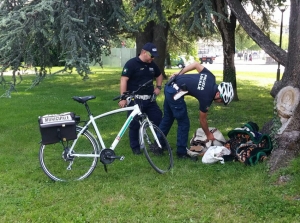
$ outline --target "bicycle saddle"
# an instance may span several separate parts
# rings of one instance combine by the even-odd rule
[[[94,99],[97,97],[92,95],[90,96],[81,96],[83,97],[78,96],[74,96],[72,97],[73,99],[74,100],[80,103],[84,103],[89,100]]]

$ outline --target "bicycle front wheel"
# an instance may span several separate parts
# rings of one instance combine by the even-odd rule
[[[67,157],[68,148],[69,149],[73,143],[73,140],[67,142],[44,145],[42,144],[40,148],[39,154],[39,158],[40,164],[43,170],[48,177],[55,181],[68,181],[81,180],[87,178],[93,171],[97,165],[98,157],[77,157],[73,156]],[[97,143],[95,138],[87,131],[79,136],[73,151],[77,154],[99,154]],[[81,126],[76,128],[77,133],[81,130]]]
[[[173,157],[171,148],[165,136],[162,132],[156,125],[152,125],[154,129],[154,135],[153,132],[152,132],[148,122],[147,122],[142,125],[142,129],[141,134],[142,134],[141,141],[142,139],[141,144],[143,148],[144,153],[147,159],[150,164],[157,172],[162,174],[170,170],[173,166]],[[158,136],[156,135],[160,135],[160,142],[163,146],[163,148],[159,148],[155,140],[155,136]]]

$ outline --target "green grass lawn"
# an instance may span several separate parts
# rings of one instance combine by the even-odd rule
[[[94,115],[118,108],[117,102],[112,99],[119,94],[119,83],[121,68],[108,68],[104,69],[94,67],[89,80],[83,81],[78,74],[63,74],[50,76],[33,89],[27,90],[34,76],[26,75],[22,83],[17,86],[17,92],[13,92],[11,98],[1,98],[0,145],[0,222],[180,222],[288,222],[300,222],[300,179],[299,175],[300,159],[295,160],[289,167],[272,176],[268,174],[268,165],[263,163],[250,167],[237,162],[221,164],[204,165],[201,161],[179,160],[175,157],[173,170],[161,176],[153,170],[144,156],[134,156],[129,146],[128,133],[124,136],[116,149],[116,154],[125,156],[125,161],[116,161],[108,166],[107,174],[101,163],[89,178],[79,182],[62,183],[50,181],[40,167],[38,158],[40,135],[38,124],[38,116],[71,111],[86,119],[87,115],[84,106],[72,100],[72,96],[96,95],[96,99],[88,102]],[[270,73],[237,73],[237,81],[239,101],[233,102],[228,106],[212,105],[208,117],[209,127],[217,127],[227,139],[227,132],[250,121],[256,122],[260,128],[273,117],[273,99],[269,93],[274,81],[274,75]],[[108,148],[126,118],[125,113],[107,117],[97,122]],[[199,126],[197,100],[187,96],[188,111],[191,122],[190,138]],[[176,149],[176,123],[167,137],[172,147]],[[288,175],[291,181],[278,185],[277,180],[280,174]],[[222,79],[222,71],[214,71],[219,83]],[[163,93],[157,100],[162,109]],[[165,71],[170,74],[177,70],[173,69]],[[0,96],[6,91],[1,89]]]

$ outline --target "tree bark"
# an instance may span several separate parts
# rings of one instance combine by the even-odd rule
[[[299,39],[300,33],[300,4],[299,0],[291,0],[290,12],[289,29],[289,40],[288,53],[287,66],[285,67],[285,71],[282,78],[282,81],[286,87],[288,85],[300,88],[300,52],[300,37]]]
[[[144,44],[148,42],[151,42],[157,47],[158,51],[159,57],[155,58],[154,62],[157,64],[163,75],[164,79],[167,79],[164,69],[166,54],[167,42],[169,27],[169,25],[164,26],[161,24],[157,24],[153,21],[149,21],[151,22],[148,22],[144,30],[136,34],[136,42],[137,46],[136,51],[137,55],[139,54]]]
[[[276,91],[272,90],[275,97],[283,87],[290,86],[300,89],[300,76],[299,72],[300,68],[300,37],[299,39],[300,31],[300,0],[291,0],[290,10],[289,31],[289,42],[288,53],[285,52],[268,39],[250,19],[241,5],[238,0],[226,0],[231,9],[234,13],[245,30],[262,49],[281,64],[285,66],[285,71],[282,80],[275,83],[273,90],[276,86]],[[292,159],[299,155],[300,149],[300,102],[296,107],[285,130],[280,134],[275,135],[275,144],[269,160],[270,172],[272,173],[282,167],[286,167]],[[270,126],[270,121],[266,123]]]
[[[165,65],[165,61],[167,48],[167,42],[169,26],[168,23],[165,27],[159,24],[154,26],[154,29],[153,42],[156,46],[159,51],[159,57],[155,58],[155,63],[157,64],[161,71],[165,80],[167,77],[164,70]]]
[[[146,44],[148,42],[152,42],[153,40],[153,28],[155,24],[154,21],[151,21],[147,23],[146,26],[143,31],[136,33],[136,54],[139,55],[144,44]]]
[[[222,38],[223,46],[224,63],[223,64],[223,81],[232,83],[234,91],[234,99],[232,99],[236,101],[238,100],[236,76],[236,72],[234,60],[235,52],[235,34],[236,22],[236,18],[234,14],[231,14],[229,18],[230,22],[227,21],[223,19],[219,20],[217,16],[214,16],[215,21]],[[226,8],[227,6],[223,0],[214,0],[213,3],[213,7],[215,11],[227,18],[229,16],[226,12]]]
[[[300,53],[300,41],[299,37],[300,31],[300,4],[299,0],[291,0],[290,10],[289,31],[289,41],[287,63],[283,77],[281,81],[279,81],[280,88],[277,89],[276,96],[283,87],[287,86],[291,86],[300,89]],[[276,135],[277,148],[275,148],[269,161],[271,173],[275,171],[281,167],[287,166],[292,159],[299,155],[300,149],[300,103],[299,103],[295,110],[287,127],[281,135]]]

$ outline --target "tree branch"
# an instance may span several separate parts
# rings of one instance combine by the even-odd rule
[[[237,18],[239,22],[244,29],[253,40],[268,54],[275,60],[284,66],[286,66],[287,62],[287,53],[268,38],[258,27],[249,17],[245,10],[242,6],[239,0],[226,0],[227,4],[231,7],[230,8]]]

